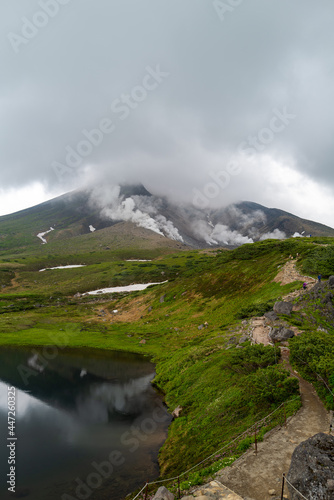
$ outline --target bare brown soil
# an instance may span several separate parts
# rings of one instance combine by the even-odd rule
[[[143,297],[137,297],[129,301],[126,305],[122,305],[121,309],[117,309],[117,303],[115,303],[115,306],[110,307],[110,304],[107,309],[107,307],[99,307],[96,311],[96,315],[94,318],[90,318],[90,320],[99,321],[117,322],[128,323],[134,322],[139,320],[142,316],[148,312],[148,306],[149,298],[147,295]]]

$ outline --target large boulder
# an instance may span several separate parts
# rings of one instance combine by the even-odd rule
[[[334,275],[330,276],[328,280],[328,284],[329,288],[333,289],[334,287],[334,276],[332,276]]]
[[[267,321],[272,322],[278,320],[278,317],[275,311],[268,311],[270,312],[266,312],[264,315]]]
[[[170,491],[166,489],[167,488],[163,486],[161,487],[160,487],[154,496],[152,500],[174,500],[174,496]]]
[[[272,329],[269,334],[269,338],[274,342],[278,342],[285,341],[293,337],[294,337],[295,334],[293,330],[280,326],[280,327]]]
[[[291,302],[287,302],[281,301],[275,303],[273,309],[275,313],[280,314],[290,315],[292,311],[293,306]]]
[[[298,445],[293,453],[290,468],[287,475],[288,485],[291,500],[300,500],[301,496],[293,489],[296,488],[305,497],[309,499],[326,500],[334,500],[334,436],[321,433],[319,433]]]

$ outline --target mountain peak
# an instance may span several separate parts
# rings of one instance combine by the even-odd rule
[[[327,226],[301,218],[279,209],[266,207],[251,201],[244,201],[218,209],[201,210],[191,205],[177,205],[164,198],[153,195],[142,184],[115,186],[106,184],[94,186],[89,190],[71,192],[36,206],[8,216],[0,217],[0,230],[1,244],[3,248],[42,244],[60,239],[64,240],[85,234],[88,239],[93,231],[96,237],[98,232],[105,228],[114,226],[122,222],[129,222],[136,226],[150,231],[169,240],[195,248],[220,246],[225,247],[235,247],[242,244],[270,238],[281,239],[293,236],[334,236],[334,230]],[[45,234],[44,240],[37,235]]]

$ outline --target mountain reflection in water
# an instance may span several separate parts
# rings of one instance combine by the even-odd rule
[[[158,476],[157,453],[167,436],[167,429],[171,419],[150,383],[155,374],[153,365],[142,356],[128,353],[91,351],[77,354],[74,350],[59,354],[47,362],[42,350],[2,348],[0,354],[0,443],[5,443],[7,438],[7,386],[16,386],[17,491],[29,500],[60,499],[66,494],[77,499],[79,481],[84,483],[90,473],[96,471],[92,465],[108,460],[111,452],[117,452],[122,459],[118,461],[109,477],[103,478],[102,484],[92,490],[88,498],[99,500],[117,500],[145,482]],[[0,486],[0,497],[5,498],[5,475],[8,471],[6,446],[0,446],[0,470],[3,477]]]

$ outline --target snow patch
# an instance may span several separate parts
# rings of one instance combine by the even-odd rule
[[[109,288],[100,289],[93,291],[87,292],[82,295],[92,295],[108,293],[118,293],[123,292],[140,291],[144,290],[151,285],[157,285],[162,284],[167,282],[168,281],[165,281],[161,282],[152,283],[140,284],[135,284],[126,286],[122,286]]]
[[[40,269],[39,272],[44,272],[42,271],[48,270],[61,269],[76,268],[85,267],[85,265],[69,265],[65,266],[60,266],[48,268]]]
[[[95,228],[91,225],[89,225],[89,228],[91,232],[93,232],[97,229]]]
[[[42,240],[42,244],[46,244],[47,242],[47,241],[44,237],[45,235],[54,230],[54,228],[50,227],[50,229],[48,231],[42,232],[38,234],[37,235],[38,238]]]

